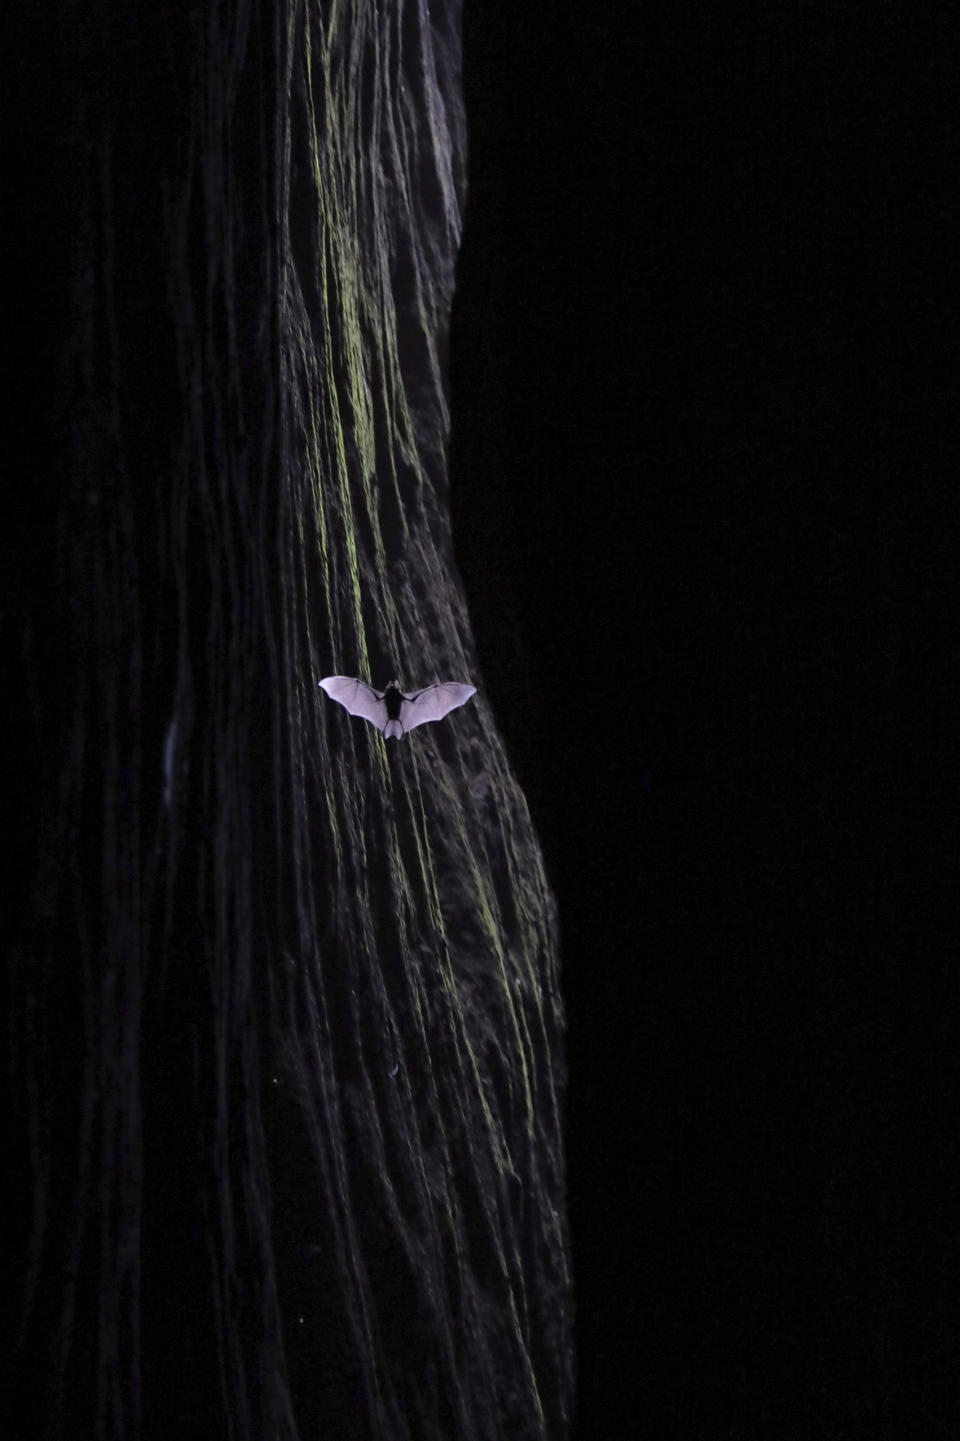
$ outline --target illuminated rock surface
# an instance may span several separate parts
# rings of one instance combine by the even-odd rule
[[[10,723],[7,809],[23,818],[10,881],[8,1011],[12,1131],[6,1353],[14,1356],[4,1407],[25,1427],[18,1435],[136,1437],[559,1438],[567,1433],[573,1384],[563,1153],[564,1049],[554,906],[522,794],[511,775],[477,673],[463,593],[453,566],[445,472],[447,335],[466,173],[457,4],[205,6],[179,29],[149,7],[69,7],[52,42],[38,20],[19,18],[14,103],[21,103],[20,224],[11,258],[25,280],[12,327],[23,360],[13,394],[17,456],[30,458],[4,541],[4,690]],[[444,721],[389,746],[316,689],[334,671],[417,687],[440,677],[473,680],[482,693]]]

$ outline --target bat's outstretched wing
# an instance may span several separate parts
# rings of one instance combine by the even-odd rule
[[[319,681],[320,687],[333,699],[345,707],[349,713],[363,717],[382,731],[387,721],[387,709],[382,694],[361,680],[342,676],[331,676]]]
[[[411,695],[405,694],[400,706],[400,722],[406,732],[426,722],[436,721],[447,715],[451,710],[464,704],[477,691],[474,686],[462,683],[448,682],[435,684]]]

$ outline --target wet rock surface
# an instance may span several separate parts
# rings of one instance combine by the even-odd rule
[[[14,303],[13,447],[30,471],[11,504],[4,554],[4,690],[10,704],[6,807],[21,820],[5,922],[11,1160],[6,1353],[13,1358],[5,1407],[33,1436],[223,1436],[376,1438],[562,1437],[569,1427],[573,1361],[561,1119],[565,1079],[556,913],[531,821],[486,703],[452,548],[447,500],[447,336],[466,180],[458,4],[204,7],[182,22],[141,7],[69,7],[52,42],[26,13],[16,18],[12,93],[27,137],[17,167],[20,224],[8,244],[24,288]],[[473,680],[481,693],[443,722],[391,743],[326,701],[316,682],[335,671],[419,687],[439,678]]]

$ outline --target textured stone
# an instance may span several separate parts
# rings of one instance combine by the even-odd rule
[[[47,292],[19,313],[23,436],[33,439],[32,485],[12,515],[4,561],[5,691],[12,699],[13,764],[32,770],[30,786],[11,771],[8,792],[30,812],[14,879],[7,1009],[11,1037],[11,1412],[31,1420],[21,1435],[112,1437],[558,1438],[568,1431],[573,1373],[570,1273],[561,1129],[565,1062],[554,905],[523,796],[510,772],[477,672],[465,600],[452,558],[445,453],[449,428],[445,359],[466,169],[458,4],[206,5],[177,25],[150,6],[71,7],[36,86],[42,24],[20,16],[23,230],[41,227],[19,258],[45,277]],[[481,693],[443,722],[390,746],[317,689],[320,676],[341,671],[415,687],[441,677],[474,680]]]

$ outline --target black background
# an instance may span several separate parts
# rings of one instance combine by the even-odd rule
[[[877,1437],[954,1435],[959,1422],[955,1080],[957,953],[948,917],[957,876],[955,625],[945,598],[956,561],[957,514],[950,415],[956,396],[954,28],[897,16],[887,7],[773,5],[754,18],[683,5],[491,8],[469,3],[464,26],[470,189],[454,316],[451,467],[456,538],[488,691],[534,813],[560,902],[569,1033],[568,1157],[580,1368],[577,1437]]]

